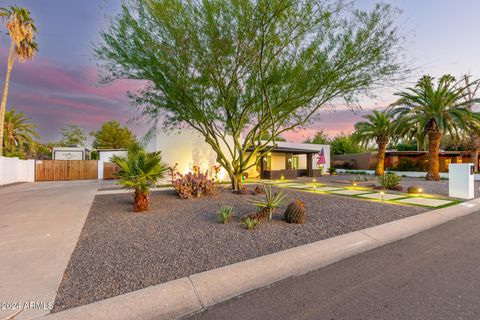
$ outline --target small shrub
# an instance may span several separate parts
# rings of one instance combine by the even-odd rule
[[[425,160],[421,158],[417,160],[414,160],[409,158],[403,157],[404,158],[400,158],[396,164],[392,169],[396,171],[417,171],[421,172],[426,171],[426,169]]]
[[[208,179],[207,171],[205,174],[201,173],[195,173],[199,171],[197,168],[195,172],[190,172],[184,175],[177,173],[178,177],[173,183],[174,188],[182,199],[187,199],[193,197],[199,197],[203,194],[215,194],[216,190],[214,181]]]
[[[220,208],[217,213],[219,222],[221,222],[224,224],[228,223],[230,221],[235,210],[233,206],[228,206],[228,205]]]
[[[303,224],[305,221],[306,217],[306,213],[304,204],[300,199],[299,201],[298,199],[288,205],[286,210],[284,214],[284,220],[288,223],[292,223]]]
[[[419,186],[410,186],[409,188],[408,186],[407,192],[410,194],[417,194],[422,192],[422,188]]]
[[[335,175],[337,172],[336,168],[335,167],[331,167],[328,169],[328,173],[331,175]]]
[[[387,173],[378,177],[378,181],[379,183],[384,189],[393,190],[397,187],[401,180],[401,178],[397,175],[393,173]]]
[[[270,219],[272,219],[272,216],[275,209],[281,206],[283,201],[286,196],[284,189],[277,193],[273,193],[271,186],[264,186],[265,194],[265,199],[252,201],[253,205],[257,206],[258,212],[269,216]]]
[[[254,218],[246,217],[243,222],[248,230],[253,230],[258,223],[258,219]]]

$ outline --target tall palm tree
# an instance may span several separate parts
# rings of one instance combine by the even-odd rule
[[[169,169],[169,165],[162,161],[160,152],[148,152],[141,146],[137,142],[128,149],[126,156],[118,156],[114,155],[111,160],[120,167],[120,171],[118,172],[119,182],[124,188],[134,190],[134,212],[148,211],[148,197],[150,190],[160,179],[164,178]]]
[[[480,132],[474,128],[468,128],[467,132],[466,132],[469,136],[471,140],[471,145],[472,149],[471,154],[471,160],[474,164],[474,168],[475,172],[479,172],[479,165],[478,160],[480,149]],[[480,92],[480,81],[471,81],[469,75],[464,75],[463,79],[465,87],[467,88],[467,100],[472,101],[472,102],[469,106],[470,110],[474,111],[475,103],[475,98],[479,90]]]
[[[357,142],[365,146],[374,141],[378,146],[377,161],[375,171],[376,175],[384,175],[384,168],[385,154],[387,146],[390,141],[395,134],[396,128],[392,120],[392,116],[386,111],[382,111],[374,110],[372,114],[362,116],[368,121],[362,121],[355,124],[355,131],[352,137]]]
[[[11,153],[17,150],[24,151],[26,146],[30,146],[32,144],[33,138],[40,138],[36,131],[37,125],[32,123],[31,119],[27,117],[22,113],[16,113],[13,109],[6,112],[5,117],[4,129],[3,144],[5,151]]]
[[[33,20],[30,16],[30,12],[24,8],[14,5],[7,8],[0,8],[0,17],[8,30],[11,42],[8,56],[6,76],[3,93],[0,105],[0,141],[3,141],[3,131],[10,77],[14,63],[17,59],[21,62],[33,59],[35,53],[38,49],[35,39],[35,34],[37,30]],[[3,153],[3,145],[0,143],[0,157]]]
[[[480,127],[480,121],[478,115],[474,113],[470,110],[470,105],[477,100],[468,98],[468,86],[462,85],[461,81],[457,81],[452,75],[443,75],[435,86],[433,77],[426,75],[421,78],[413,88],[407,88],[405,91],[395,94],[401,98],[391,105],[392,112],[403,124],[398,127],[403,128],[402,134],[406,134],[410,131],[412,126],[418,124],[428,139],[428,171],[426,177],[427,180],[440,180],[438,152],[443,133],[447,133],[453,136],[458,136],[461,132],[469,126],[476,127]]]

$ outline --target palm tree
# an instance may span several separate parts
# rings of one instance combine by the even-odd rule
[[[36,131],[37,125],[32,123],[31,119],[27,117],[22,113],[16,113],[13,109],[6,112],[5,117],[4,129],[3,144],[6,152],[12,153],[17,150],[24,151],[26,146],[31,146],[34,138],[40,138]]]
[[[355,131],[352,138],[357,142],[364,145],[366,147],[370,142],[374,141],[378,146],[377,161],[375,171],[375,175],[384,175],[384,169],[385,153],[388,144],[395,133],[395,127],[390,114],[386,111],[382,111],[374,110],[372,114],[362,116],[368,121],[362,121],[355,124]]]
[[[433,77],[426,75],[421,78],[413,88],[407,88],[405,91],[395,94],[401,98],[391,105],[392,112],[402,124],[398,127],[403,128],[402,134],[407,134],[417,123],[422,129],[424,134],[428,139],[428,171],[426,177],[427,180],[440,180],[438,153],[441,140],[443,134],[447,133],[453,136],[458,136],[460,132],[470,126],[479,128],[480,122],[478,115],[474,113],[470,110],[470,106],[477,100],[468,98],[468,86],[463,85],[451,75],[445,75],[440,78],[436,86],[434,84]]]
[[[474,128],[469,128],[466,133],[470,136],[471,140],[471,145],[472,149],[471,154],[471,160],[474,164],[474,168],[475,172],[479,171],[478,159],[480,150],[480,132]],[[472,82],[469,75],[464,75],[463,79],[465,87],[467,88],[467,100],[472,101],[470,106],[470,110],[474,111],[475,97],[480,89],[480,81],[476,81]]]
[[[10,77],[14,63],[17,59],[21,62],[33,59],[35,53],[38,49],[35,39],[35,34],[37,30],[33,20],[30,16],[30,12],[23,8],[14,5],[7,8],[0,8],[0,17],[8,30],[11,42],[8,56],[7,67],[5,82],[2,98],[0,105],[0,141],[3,141],[3,131]],[[0,157],[3,153],[3,145],[0,143]]]
[[[118,172],[119,182],[125,189],[130,189],[135,191],[134,196],[134,203],[133,207],[135,212],[148,211],[148,197],[151,187],[155,185],[158,180],[163,178],[169,170],[169,165],[162,161],[160,152],[146,152],[144,148],[137,143],[135,143],[127,150],[127,155],[123,157],[114,155],[111,160],[120,167],[120,171]]]

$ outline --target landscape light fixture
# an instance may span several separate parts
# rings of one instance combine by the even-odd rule
[[[382,201],[383,204],[384,200],[384,192],[382,192],[384,191],[380,192]]]
[[[356,190],[356,188],[357,184],[355,183],[353,183],[353,189]]]

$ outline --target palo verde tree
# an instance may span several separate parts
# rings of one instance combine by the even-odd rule
[[[132,95],[133,100],[141,107],[142,113],[150,119],[162,120],[165,127],[188,126],[199,132],[217,154],[217,161],[228,171],[234,191],[242,188],[242,173],[255,165],[259,158],[270,151],[278,136],[287,131],[305,125],[316,117],[318,109],[327,104],[339,102],[354,103],[360,94],[368,93],[374,88],[393,80],[402,66],[397,58],[401,51],[398,44],[401,38],[394,22],[398,11],[388,5],[378,4],[369,12],[355,10],[350,1],[336,0],[271,0],[235,1],[125,0],[119,15],[112,19],[111,24],[101,35],[101,41],[94,50],[104,70],[103,80],[130,79],[147,81],[146,88]]]

